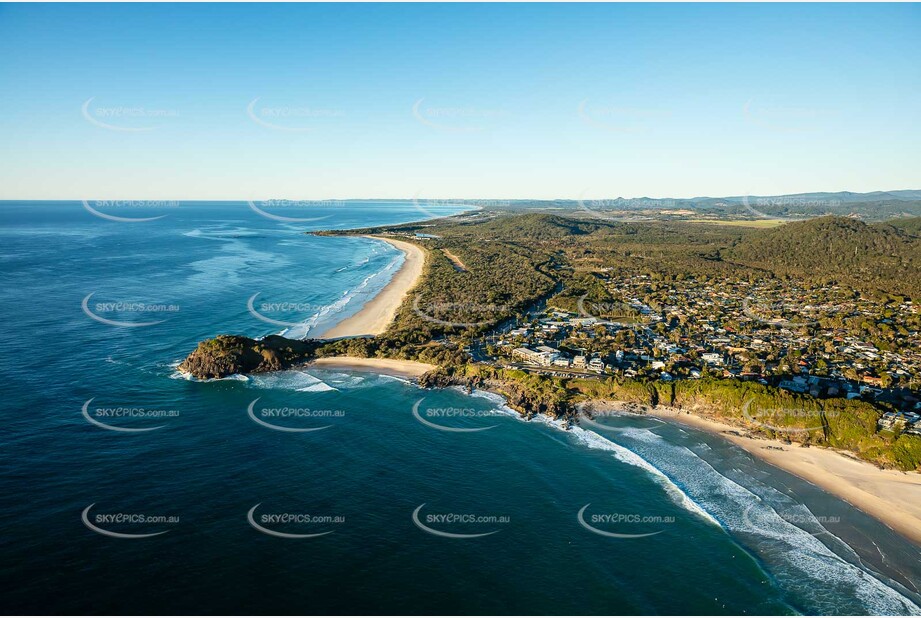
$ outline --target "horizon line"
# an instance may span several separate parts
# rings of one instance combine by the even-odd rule
[[[458,201],[483,201],[546,202],[561,201],[576,202],[602,199],[609,200],[680,200],[727,199],[751,197],[782,197],[821,193],[832,194],[848,193],[856,195],[868,195],[878,193],[889,193],[921,190],[913,188],[879,189],[870,191],[830,190],[817,190],[788,193],[757,193],[729,195],[702,195],[690,197],[654,197],[647,195],[628,197],[623,196],[611,197],[462,197],[455,196],[447,197],[428,196],[398,197],[331,197],[315,198],[309,197],[225,198],[130,197],[94,197],[40,198],[0,197],[0,202],[77,202],[90,199],[97,201],[164,201],[187,202],[237,202],[278,200],[320,202],[329,201],[388,201],[411,202],[423,200]]]

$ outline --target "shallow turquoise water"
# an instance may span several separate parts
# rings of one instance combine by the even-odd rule
[[[154,222],[122,223],[95,217],[78,203],[0,203],[0,269],[6,357],[3,367],[1,574],[7,611],[116,613],[494,613],[663,614],[916,613],[921,570],[916,551],[878,523],[808,485],[757,462],[718,439],[642,417],[612,418],[604,429],[565,431],[548,422],[520,420],[491,395],[422,390],[398,379],[363,372],[299,371],[202,383],[183,380],[172,367],[201,339],[224,331],[259,336],[286,330],[297,335],[349,315],[385,284],[402,259],[393,248],[365,239],[310,237],[302,231],[410,221],[427,215],[410,203],[350,203],[329,208],[316,223],[282,223],[259,215],[242,203],[187,203],[166,212],[121,208],[120,216],[169,215]],[[416,411],[465,411],[429,419],[449,428],[491,428],[474,432],[440,431],[413,416]],[[80,304],[90,293],[89,312],[115,322],[159,322],[146,327],[112,326],[87,315]],[[84,404],[90,417],[120,429],[161,428],[142,432],[110,431],[85,420]],[[124,416],[125,409],[172,413],[155,419]],[[317,431],[278,431],[254,421],[247,411],[276,426]],[[130,303],[161,306],[173,310],[137,311]],[[105,534],[160,534],[144,538],[116,538]],[[179,518],[143,523],[137,515]]]

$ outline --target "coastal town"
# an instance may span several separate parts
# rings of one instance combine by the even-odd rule
[[[921,617],[921,2],[500,1],[72,2],[0,0],[1,98],[0,224],[5,345],[0,526],[1,616],[404,618]]]
[[[829,240],[844,236],[842,246],[853,246],[853,233],[909,260],[913,254],[899,233],[836,217],[786,225],[781,232],[698,228],[691,225],[611,225],[526,213],[501,215],[487,220],[469,215],[418,224],[321,233],[329,236],[359,235],[387,242],[408,254],[404,270],[422,264],[411,277],[399,277],[356,314],[344,321],[334,337],[295,341],[274,335],[257,340],[229,334],[201,342],[178,368],[200,379],[303,368],[373,369],[412,378],[422,389],[459,389],[493,393],[525,419],[549,419],[572,431],[592,415],[636,411],[717,433],[754,455],[848,500],[907,535],[916,535],[917,515],[900,519],[896,509],[917,514],[917,489],[905,490],[904,473],[921,469],[921,356],[921,315],[910,277],[874,256],[858,255],[855,264],[822,273],[822,264],[787,264],[785,254],[766,260],[761,253],[795,237],[796,257],[829,254]],[[868,500],[864,481],[856,488],[852,474],[872,474],[879,484]],[[750,407],[777,420],[778,424],[752,421]],[[671,245],[668,238],[694,238],[689,247]]]
[[[898,410],[882,416],[879,428],[891,429],[901,425],[906,432],[921,434],[921,306],[908,300],[885,304],[836,286],[800,287],[773,281],[736,281],[700,282],[691,278],[663,285],[646,275],[610,275],[604,280],[612,295],[600,302],[587,294],[576,299],[575,310],[565,310],[574,303],[549,301],[547,305],[505,325],[474,342],[469,351],[476,359],[536,373],[565,377],[612,376],[666,381],[718,377],[748,380],[815,397],[835,397],[888,403]]]

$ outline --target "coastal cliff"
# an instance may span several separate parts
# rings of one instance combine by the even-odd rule
[[[237,374],[242,375],[283,370],[309,361],[318,356],[318,349],[327,342],[294,340],[274,335],[259,340],[237,335],[220,335],[214,338],[201,341],[179,366],[179,370],[199,379],[217,379]],[[557,419],[572,419],[576,410],[567,400],[549,397],[519,381],[495,375],[466,374],[439,367],[420,376],[417,383],[424,388],[443,388],[451,386],[460,386],[468,390],[477,389],[488,390],[499,394],[506,398],[508,406],[528,418],[541,414]]]
[[[258,340],[242,336],[230,335],[221,335],[200,342],[197,347],[178,367],[180,371],[186,372],[199,379],[223,378],[230,375],[256,373],[282,370],[309,359],[318,346],[318,342],[293,340],[274,335]]]
[[[453,372],[444,368],[438,368],[420,377],[419,385],[425,388],[443,388],[451,386],[459,386],[468,390],[479,389],[496,393],[504,397],[508,406],[527,418],[542,414],[555,419],[573,419],[577,411],[568,400],[544,396],[521,381],[476,373],[465,373]]]
[[[551,378],[520,371],[473,363],[441,366],[419,377],[419,385],[425,388],[441,388],[450,386],[486,390],[502,395],[508,406],[528,418],[541,414],[557,419],[576,421],[579,403],[591,401],[618,401],[656,408],[662,406],[720,419],[768,438],[845,450],[880,467],[907,470],[921,470],[921,438],[907,434],[877,432],[877,421],[881,412],[872,403],[839,399],[818,400],[804,395],[795,395],[751,382],[706,379],[673,383],[607,379],[600,380]],[[319,357],[348,356],[388,358],[356,344],[371,345],[375,340],[349,340],[334,342],[317,340],[299,341],[273,335],[260,340],[235,335],[222,335],[202,342],[180,365],[179,369],[199,379],[220,378],[235,374],[247,374],[283,370]],[[745,414],[750,405],[771,415],[769,423],[756,421]],[[434,359],[405,359],[439,364]]]

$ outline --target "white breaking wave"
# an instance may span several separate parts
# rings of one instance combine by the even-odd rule
[[[776,489],[745,475],[744,486],[717,471],[712,465],[685,446],[674,444],[648,429],[612,426],[611,430],[634,443],[634,447],[649,458],[655,459],[658,471],[679,480],[705,509],[717,517],[725,529],[752,539],[759,552],[771,564],[773,573],[784,586],[817,603],[822,608],[816,613],[866,613],[880,615],[921,615],[921,609],[911,600],[879,579],[876,574],[845,560],[826,546],[815,534],[820,534],[843,546],[851,557],[859,560],[856,553],[840,539],[831,535],[809,509]],[[848,598],[856,599],[863,609],[847,608],[841,604]],[[757,489],[763,496],[757,494],[751,489]]]
[[[351,370],[347,373],[340,369],[313,367],[311,371],[324,377],[323,381],[334,386],[335,390],[341,391],[360,390],[381,386],[383,383],[396,381],[414,388],[421,389],[415,382],[399,377],[376,372],[372,367]]]
[[[373,251],[360,262],[354,264],[350,264],[342,267],[336,270],[335,272],[342,272],[348,270],[353,270],[358,269],[370,262],[371,258],[377,254],[377,252]]]
[[[340,298],[333,303],[320,309],[309,317],[300,325],[284,329],[278,334],[295,339],[305,339],[311,331],[316,329],[328,316],[342,313],[345,309],[354,299],[365,296],[364,292],[375,278],[392,270],[405,259],[402,253],[398,253],[384,268],[369,275],[352,289],[344,291]],[[333,326],[332,324],[324,330],[328,330]]]
[[[572,436],[581,444],[589,448],[608,451],[612,453],[615,458],[622,462],[642,469],[650,474],[656,482],[660,484],[674,503],[720,528],[721,523],[692,499],[666,475],[657,468],[635,453],[595,432],[576,426],[566,429],[561,421],[556,421],[545,415],[538,415],[532,420],[556,429],[565,431]],[[487,399],[494,403],[498,403],[497,411],[510,413],[521,420],[525,420],[519,413],[506,406],[504,398],[498,395],[474,389],[472,395]]]
[[[178,379],[196,382],[206,383],[222,381],[239,381],[246,382],[250,381],[250,377],[240,374],[234,374],[221,378],[210,378],[202,379],[194,377],[190,373],[179,371],[178,369],[169,375],[169,379]]]
[[[476,389],[469,393],[464,387],[457,386],[452,388],[452,390],[456,390],[470,396],[486,399],[499,406],[507,409],[505,398],[500,395],[490,392]]]
[[[634,442],[646,457],[592,431],[575,426],[567,432],[580,443],[589,448],[611,451],[618,460],[646,471],[666,492],[675,503],[722,529],[751,536],[755,539],[760,555],[768,558],[773,572],[787,589],[793,590],[819,608],[817,614],[863,613],[878,615],[921,615],[921,609],[910,599],[882,581],[872,572],[845,560],[826,546],[813,534],[783,518],[776,510],[785,501],[783,509],[790,519],[794,519],[802,526],[815,529],[844,546],[852,558],[859,559],[853,549],[829,533],[807,508],[772,487],[750,480],[774,502],[774,507],[752,491],[723,475],[687,447],[674,444],[649,429],[632,427],[611,427],[612,431]],[[496,404],[499,411],[523,420],[522,416],[505,405],[505,399],[493,393],[475,390],[471,395],[487,399]],[[563,424],[540,414],[534,420],[553,428],[564,430]],[[861,608],[848,608],[843,603],[849,598],[855,599]],[[673,478],[679,480],[687,492],[677,485]],[[658,464],[650,463],[649,458],[654,458]]]
[[[319,392],[338,391],[338,389],[327,384],[322,382],[316,384],[310,385],[302,388],[294,389],[300,392]]]
[[[304,371],[288,370],[258,375],[253,377],[252,383],[256,388],[286,390],[302,392],[325,392],[338,390],[316,377]]]
[[[168,377],[172,379],[206,383],[221,381],[238,381],[247,382],[251,380],[248,376],[240,374],[234,374],[221,378],[212,378],[200,379],[195,377],[190,373],[179,370],[179,366],[183,360],[177,360],[167,365],[173,370]]]
[[[338,388],[348,389],[356,387],[364,382],[365,378],[362,376],[343,373],[333,373],[325,380],[329,383],[334,385]]]
[[[646,471],[661,485],[672,500],[681,507],[701,517],[717,527],[721,527],[721,523],[705,509],[688,495],[664,473],[658,468],[636,453],[608,439],[593,431],[583,429],[579,427],[574,427],[569,431],[582,443],[590,448],[612,451],[618,460]]]
[[[395,381],[400,382],[404,384],[411,385],[415,385],[412,381],[402,377],[393,375],[385,374],[377,374],[381,379]]]

